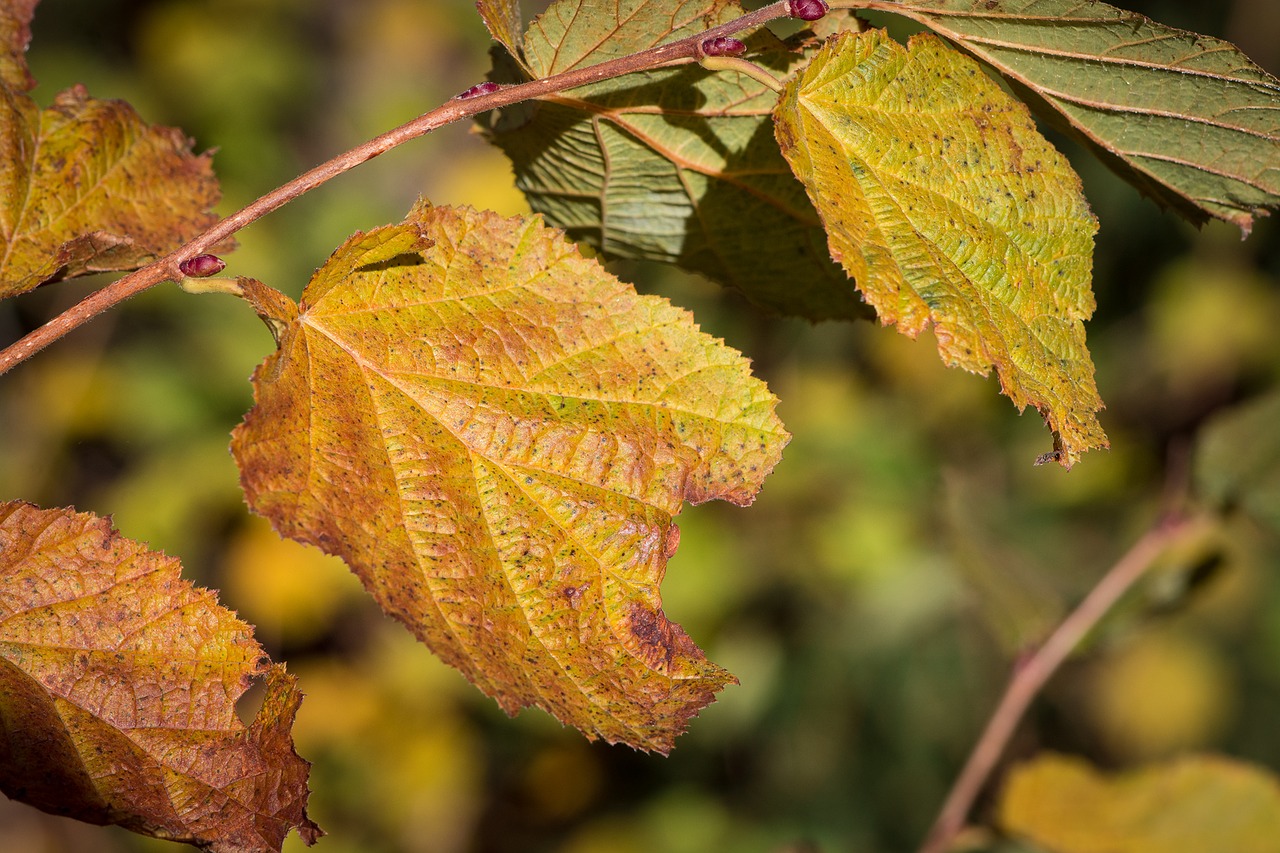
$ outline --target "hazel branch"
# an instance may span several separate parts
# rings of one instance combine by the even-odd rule
[[[340,175],[396,147],[452,123],[501,107],[633,73],[650,70],[675,62],[697,61],[703,42],[756,27],[792,14],[792,0],[780,0],[704,32],[616,59],[521,84],[502,86],[484,82],[429,112],[329,160],[268,193],[219,222],[167,256],[105,286],[0,352],[0,375],[113,306],[160,283],[184,279],[183,264],[208,251],[253,222]]]

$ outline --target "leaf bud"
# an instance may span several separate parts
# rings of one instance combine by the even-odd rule
[[[179,270],[184,276],[194,278],[202,278],[212,276],[221,272],[226,266],[225,262],[217,256],[210,254],[198,254],[179,263]]]
[[[464,100],[492,93],[497,91],[501,88],[498,83],[490,81],[486,81],[473,86],[455,97],[456,100]]]
[[[825,16],[829,10],[827,3],[822,0],[788,0],[788,12],[790,16],[806,21],[815,21]]]
[[[707,56],[739,56],[745,52],[746,48],[745,44],[737,38],[721,36],[704,40],[700,46],[703,54]]]

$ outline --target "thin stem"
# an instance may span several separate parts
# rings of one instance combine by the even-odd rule
[[[708,70],[717,71],[732,70],[750,77],[776,93],[781,93],[783,87],[781,81],[759,65],[738,57],[726,56],[705,56],[699,59],[699,63]]]
[[[167,256],[109,284],[0,352],[0,375],[107,309],[157,284],[182,279],[179,263],[214,247],[253,222],[311,190],[397,146],[459,120],[511,104],[675,62],[695,59],[703,40],[730,35],[788,15],[786,0],[779,1],[696,35],[585,68],[573,69],[553,76],[520,84],[501,87],[495,91],[466,98],[455,98],[428,113],[341,154],[268,193],[219,222]]]
[[[1030,704],[1048,680],[1085,636],[1190,523],[1184,517],[1174,516],[1149,529],[1112,568],[1034,654],[1014,672],[998,705],[952,788],[919,853],[944,853],[963,824],[973,804]]]

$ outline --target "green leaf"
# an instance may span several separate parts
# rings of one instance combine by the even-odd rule
[[[1107,165],[1135,186],[1198,224],[1211,216],[1232,222],[1248,234],[1254,217],[1280,205],[1280,81],[1257,66],[1233,45],[1225,41],[1160,25],[1142,16],[1091,0],[907,0],[882,5],[885,9],[914,19],[943,35],[1030,91],[1032,106],[1061,114]]]
[[[1280,834],[1280,787],[1275,776],[1261,768],[1219,756],[1189,756],[1112,776],[1103,775],[1083,760],[1049,754],[1012,771],[1001,798],[998,820],[1005,830],[1058,853],[1201,853],[1212,850],[1236,853],[1274,853]]]
[[[0,791],[49,812],[99,824],[115,824],[146,835],[191,843],[221,853],[277,853],[292,827],[310,844],[322,833],[306,816],[308,764],[295,753],[290,732],[302,695],[282,666],[269,666],[249,627],[216,602],[214,594],[181,580],[179,562],[120,536],[105,519],[67,509],[43,510],[21,502],[0,503],[0,716],[6,735],[0,743]],[[266,699],[252,725],[243,725],[236,712],[236,701],[259,677],[265,681]]]
[[[688,721],[733,676],[715,665],[662,613],[659,585],[679,537],[672,520],[686,500],[750,503],[788,438],[773,412],[776,401],[738,353],[697,330],[688,314],[655,297],[640,297],[538,221],[421,205],[403,223],[353,237],[313,278],[275,353],[255,374],[256,405],[235,433],[233,448],[250,506],[284,534],[344,558],[382,607],[510,712],[535,704],[591,736],[666,752]]]
[[[96,272],[135,269],[185,242],[217,221],[210,210],[220,197],[208,156],[193,156],[189,140],[177,130],[146,125],[126,102],[92,100],[81,86],[59,93],[51,107],[42,111],[24,92],[32,86],[23,55],[33,1],[0,5],[0,70],[0,299],[26,292],[47,281]]]
[[[776,95],[761,83],[736,72],[712,73],[694,65],[611,79],[506,111],[486,128],[489,138],[512,159],[518,185],[536,210],[575,239],[587,241],[611,258],[638,258],[673,263],[737,288],[762,307],[815,319],[859,317],[866,313],[826,254],[818,216],[778,153],[767,122]],[[580,0],[557,0],[530,27],[522,46],[530,75],[541,77],[614,58],[703,31],[743,14],[736,0],[627,0],[601,9]],[[755,62],[783,75],[801,59],[763,30],[747,40]]]
[[[1025,107],[1005,94],[970,60],[930,36],[914,37],[907,49],[875,30],[843,34],[827,44],[785,89],[775,114],[783,153],[805,185],[827,228],[832,256],[840,261],[884,322],[913,337],[931,325],[945,363],[985,374],[994,365],[1004,391],[1020,409],[1029,403],[1038,409],[1054,433],[1054,457],[1068,468],[1086,450],[1107,445],[1095,413],[1100,407],[1082,324],[1095,307],[1089,285],[1095,221],[1081,193],[1079,180],[1061,155],[1038,134]]]
[[[1280,391],[1272,393],[1220,414],[1207,424],[1199,438],[1194,463],[1196,483],[1202,495],[1220,508],[1238,507],[1280,533],[1280,428]]]

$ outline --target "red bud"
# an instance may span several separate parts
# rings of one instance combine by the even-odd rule
[[[220,273],[226,266],[225,262],[217,256],[210,254],[200,254],[185,260],[179,264],[179,269],[184,276],[195,278],[209,277]]]
[[[822,0],[789,0],[788,7],[788,12],[792,17],[807,21],[817,20],[825,16],[829,10],[827,3]]]
[[[485,81],[474,86],[454,97],[458,100],[464,100],[495,92],[501,87],[498,83],[490,81]]]
[[[743,42],[735,38],[722,36],[704,40],[701,45],[702,53],[707,56],[739,56],[745,52],[746,47]]]

